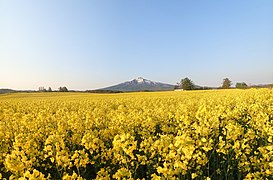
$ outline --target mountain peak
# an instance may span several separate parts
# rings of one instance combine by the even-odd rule
[[[137,78],[130,81],[127,81],[123,83],[105,88],[102,89],[104,90],[108,90],[125,91],[146,91],[144,90],[152,91],[169,90],[173,90],[174,86],[169,84],[166,84],[149,80],[146,79],[142,77],[137,77]]]
[[[150,80],[148,80],[142,77],[136,77],[138,78],[131,80],[133,81],[129,81],[130,83],[143,84],[156,84],[158,83]]]
[[[132,81],[136,81],[138,83],[145,83],[147,80],[141,77],[138,77]]]
[[[141,77],[138,77],[135,79],[140,80],[145,80],[145,79]]]

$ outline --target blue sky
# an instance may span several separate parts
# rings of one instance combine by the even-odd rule
[[[220,86],[224,77],[229,77],[233,83],[244,81],[249,84],[273,83],[273,0],[233,0],[229,1],[209,0],[204,1],[196,0],[163,1],[159,0],[137,0],[133,1],[121,0],[55,1],[51,0],[39,1],[0,0],[0,88],[29,89],[36,89],[40,86],[51,87],[56,90],[59,86],[66,86],[70,89],[86,90],[109,86],[141,76],[151,80],[174,84],[186,76],[192,79],[197,85]]]

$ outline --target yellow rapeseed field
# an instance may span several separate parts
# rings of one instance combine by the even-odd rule
[[[106,94],[68,93],[20,93],[0,95],[0,179],[66,179],[70,180],[81,179],[267,179],[273,179],[273,90],[265,89],[251,89],[249,90],[225,90],[169,92]]]

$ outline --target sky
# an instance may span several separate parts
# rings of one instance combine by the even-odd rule
[[[196,84],[210,86],[220,86],[224,78],[229,78],[233,83],[240,82],[245,82],[250,85],[257,84],[273,83],[273,0],[231,0],[227,1],[211,0],[173,0],[169,1],[157,0],[84,0],[79,1],[65,0],[7,0],[0,0],[0,88],[25,89],[37,90],[40,86],[56,88],[64,85],[69,89],[80,90],[93,89],[105,87],[133,79],[140,76],[153,81],[175,84],[183,78],[188,77]]]

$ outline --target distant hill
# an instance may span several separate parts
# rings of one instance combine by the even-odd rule
[[[261,84],[257,85],[253,85],[248,87],[249,88],[273,88],[273,84]]]
[[[99,90],[118,91],[130,92],[135,91],[163,91],[174,90],[174,85],[167,84],[153,81],[145,79],[141,77],[138,77],[138,78],[122,83],[112,86],[100,89]]]
[[[0,89],[0,94],[8,93],[17,92],[15,90],[9,89]]]
[[[26,93],[30,93],[35,92],[37,91],[31,90],[20,90],[6,89],[0,89],[0,94],[11,93],[19,92]]]

